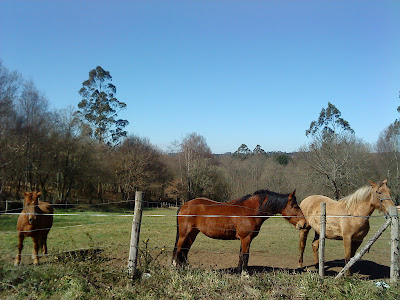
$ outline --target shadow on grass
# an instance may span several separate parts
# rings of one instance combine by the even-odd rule
[[[357,274],[362,277],[365,277],[371,280],[374,280],[390,278],[390,267],[366,260],[359,260],[352,268],[353,274]],[[248,266],[248,274],[253,275],[259,273],[269,273],[273,272],[280,271],[288,272],[293,274],[295,273],[300,274],[307,271],[306,270],[318,273],[318,267],[315,267],[315,265],[311,265],[303,268],[292,269],[288,268],[280,268],[264,266]],[[325,262],[325,275],[328,276],[335,277],[345,265],[344,260],[336,260],[332,261]],[[223,273],[233,274],[237,274],[237,268],[227,268],[218,270]]]
[[[353,274],[358,274],[372,280],[390,278],[390,267],[376,263],[372,261],[366,260],[360,260],[353,265],[352,270]],[[345,265],[344,260],[336,260],[330,261],[325,263],[325,274],[328,276],[336,276]],[[330,270],[333,268],[337,268],[337,270]]]

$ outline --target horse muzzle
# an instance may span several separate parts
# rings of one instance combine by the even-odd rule
[[[300,230],[302,229],[306,229],[308,226],[307,222],[304,220],[300,220],[298,223],[297,221],[296,228]]]
[[[35,224],[37,220],[36,217],[32,216],[31,215],[28,219],[28,221],[30,225],[34,225]]]

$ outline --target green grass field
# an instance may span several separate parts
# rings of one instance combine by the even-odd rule
[[[92,211],[81,212],[73,211],[57,211],[56,213],[61,215],[54,216],[54,223],[48,238],[48,245],[50,254],[79,249],[98,248],[106,250],[110,255],[122,260],[128,256],[132,217],[126,216],[128,214],[98,212]],[[269,218],[263,225],[260,233],[252,242],[250,253],[250,265],[286,268],[292,269],[297,267],[298,257],[298,232],[295,228],[282,218]],[[160,248],[165,248],[165,256],[170,258],[174,246],[176,233],[176,209],[147,209],[143,212],[140,241],[148,240],[148,249],[157,252]],[[236,267],[240,245],[239,241],[226,241],[214,240],[199,234],[189,254],[189,262],[196,267],[202,265],[206,267],[221,268]],[[0,240],[2,257],[6,261],[11,261],[16,253],[17,240],[16,221],[18,216],[0,215]],[[363,258],[385,266],[390,266],[390,236],[388,230]],[[342,259],[344,255],[342,241],[326,240],[326,261]],[[375,233],[384,222],[384,217],[371,217],[371,229],[363,244]],[[305,254],[305,265],[312,265],[312,255],[311,244],[313,237],[312,231],[308,238]],[[23,264],[31,264],[31,259],[28,254],[32,252],[32,244],[31,239],[25,239]],[[77,214],[71,216],[67,214]]]
[[[179,287],[173,291],[181,291],[177,294],[171,291],[171,284],[179,285],[184,284],[195,285],[197,298],[216,297],[223,294],[224,284],[236,295],[242,295],[243,291],[234,286],[234,282],[239,283],[243,278],[235,274],[221,274],[221,270],[237,267],[240,241],[224,241],[214,240],[199,234],[189,254],[190,269],[182,271],[170,270],[169,266],[176,236],[176,209],[145,209],[143,213],[140,240],[140,268],[153,274],[150,280],[140,282],[140,288],[126,288],[126,284],[129,280],[126,275],[132,216],[120,216],[126,213],[86,211],[85,212],[57,210],[53,226],[48,238],[50,256],[42,258],[40,266],[33,266],[31,257],[32,247],[31,239],[25,240],[21,267],[13,267],[13,260],[16,254],[17,239],[16,224],[17,216],[0,215],[1,274],[6,279],[0,279],[0,297],[21,295],[22,298],[32,292],[32,283],[17,293],[19,286],[24,285],[18,278],[23,277],[28,273],[36,280],[36,298],[69,295],[75,289],[79,290],[79,298],[92,298],[97,292],[90,287],[95,283],[88,284],[81,281],[89,279],[78,274],[86,274],[99,281],[105,282],[115,290],[120,290],[117,294],[108,290],[99,283],[99,288],[106,298],[111,295],[124,297],[131,292],[138,297],[149,293],[148,288],[155,289],[150,283],[156,280],[166,287],[157,287],[163,298],[174,298],[178,296],[184,299],[193,297]],[[286,221],[281,218],[271,218],[265,222],[258,237],[252,241],[249,265],[254,271],[248,279],[248,291],[244,293],[246,299],[255,294],[259,298],[263,298],[264,292],[271,297],[278,286],[283,286],[283,294],[309,297],[313,291],[308,288],[310,284],[336,284],[332,276],[341,269],[336,265],[328,270],[328,278],[321,283],[312,264],[312,255],[311,244],[314,233],[310,233],[305,254],[305,264],[310,266],[307,272],[293,274],[298,264],[298,231]],[[386,232],[363,258],[360,269],[360,274],[344,281],[365,285],[368,279],[383,280],[390,264],[390,232]],[[342,260],[344,255],[342,241],[326,241],[326,261]],[[372,217],[371,222],[371,229],[362,246],[379,228],[386,220],[382,217]],[[209,292],[203,295],[202,288],[195,284],[193,280],[207,277],[208,285],[217,284],[221,287],[202,287]],[[287,283],[279,282],[279,277],[287,281],[294,281],[293,287],[307,283],[303,291],[297,295]],[[82,256],[76,257],[77,249],[101,249],[100,255],[90,251],[81,251]],[[270,282],[270,289],[260,288],[262,280]],[[397,294],[398,290],[392,289],[385,297]],[[49,287],[59,286],[53,296]],[[257,273],[261,268],[268,269],[267,273]],[[62,270],[68,274],[53,275],[58,271]],[[378,292],[383,295],[381,290],[372,288],[371,293]],[[377,275],[370,274],[374,267]],[[311,299],[320,297],[317,292]],[[365,279],[359,281],[360,276]],[[56,277],[54,282],[52,276]]]

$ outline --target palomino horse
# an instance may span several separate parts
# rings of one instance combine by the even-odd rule
[[[53,222],[53,208],[49,203],[40,201],[38,199],[41,194],[40,192],[34,192],[30,193],[24,193],[24,206],[22,211],[19,216],[17,223],[18,237],[18,253],[15,260],[15,266],[19,265],[21,261],[21,254],[23,246],[24,237],[32,237],[33,241],[33,253],[32,257],[35,265],[39,263],[38,254],[39,249],[41,248],[44,254],[47,254],[47,237]]]
[[[300,230],[300,240],[299,244],[300,252],[299,266],[303,267],[303,255],[307,237],[309,231],[312,227],[315,231],[315,237],[312,245],[315,263],[318,264],[318,254],[320,227],[320,203],[326,203],[326,238],[330,239],[343,240],[345,255],[345,264],[353,257],[370,229],[369,222],[369,216],[377,209],[387,214],[389,206],[394,206],[389,189],[387,186],[387,179],[382,182],[376,183],[369,181],[370,185],[361,188],[341,200],[336,201],[321,195],[313,195],[306,198],[301,202],[300,206],[306,217],[307,222],[311,227],[304,229]]]
[[[188,253],[198,233],[201,232],[207,236],[216,239],[229,240],[240,239],[241,244],[238,268],[238,273],[246,269],[248,264],[250,244],[253,238],[257,236],[261,226],[268,217],[279,213],[283,215],[291,224],[295,225],[298,229],[305,228],[306,221],[302,212],[297,203],[295,195],[295,191],[290,194],[280,194],[265,190],[256,191],[253,195],[248,195],[236,200],[226,203],[217,202],[206,198],[198,198],[187,202],[180,208],[177,218],[177,234],[172,263],[174,266],[185,264],[187,261]]]

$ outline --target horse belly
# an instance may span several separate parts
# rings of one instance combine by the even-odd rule
[[[326,221],[326,238],[331,239],[335,239],[337,240],[342,239],[342,232],[340,224],[338,218],[330,218],[328,217]],[[320,230],[321,226],[320,217],[314,216],[310,217],[308,217],[307,222],[315,231],[318,234],[320,234]]]
[[[329,231],[327,228],[326,233],[326,238],[336,240],[341,240],[343,239],[342,234],[339,234],[339,232],[336,228],[336,230],[329,229]]]
[[[197,227],[202,233],[211,238],[225,240],[230,240],[237,239],[235,225],[232,218],[228,218],[220,217],[217,219],[208,217],[198,217]]]

